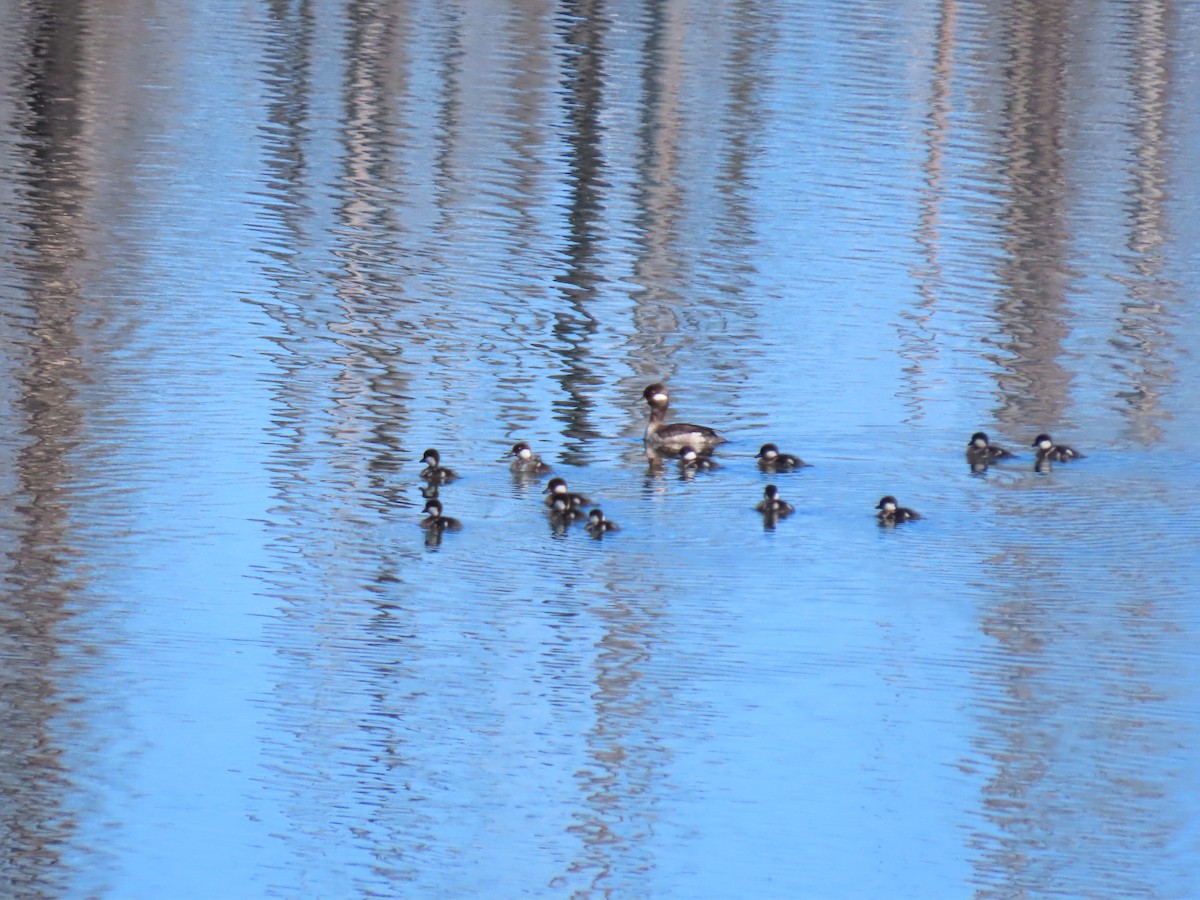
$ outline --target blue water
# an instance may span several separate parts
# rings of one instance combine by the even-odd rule
[[[0,542],[6,564],[0,620],[0,895],[16,897],[1186,897],[1200,895],[1200,688],[1196,478],[1200,120],[1199,15],[1187,6],[1139,5],[589,4],[167,3],[148,8],[24,4],[0,10]],[[645,457],[643,387],[669,384],[673,419],[706,423],[726,434],[715,471],[688,475]],[[622,527],[599,541],[547,521],[539,479],[513,478],[505,454],[523,439]],[[462,477],[438,492],[461,533],[422,530],[421,454],[430,446]],[[972,474],[963,449],[979,428],[1020,458]],[[1088,457],[1037,474],[1030,441],[1044,430]],[[766,440],[813,463],[794,473],[761,474],[753,456]],[[922,521],[881,529],[873,509],[884,493],[921,512]],[[753,509],[769,482],[798,510],[772,527]]]

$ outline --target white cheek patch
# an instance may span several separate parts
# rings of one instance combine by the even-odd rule
[[[664,403],[669,400],[669,396],[664,393],[659,392],[652,395],[652,399],[657,403]]]

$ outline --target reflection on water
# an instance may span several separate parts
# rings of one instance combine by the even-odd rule
[[[78,455],[83,445],[81,383],[88,376],[79,356],[81,337],[80,207],[86,193],[80,178],[80,73],[73,61],[81,37],[77,23],[56,23],[44,15],[23,23],[20,55],[7,54],[6,81],[21,93],[20,117],[6,130],[6,168],[23,172],[20,184],[6,184],[8,197],[18,190],[24,202],[5,216],[5,423],[6,445],[4,525],[5,601],[0,607],[0,657],[3,661],[2,727],[0,733],[3,856],[0,890],[7,896],[59,894],[69,877],[63,868],[74,827],[72,754],[63,731],[73,727],[69,707],[79,699],[71,680],[87,670],[87,660],[74,652],[62,656],[61,644],[69,639],[74,604],[90,590],[80,524],[73,512],[88,506],[79,489]]]
[[[4,896],[89,895],[701,896],[1196,895],[1196,593],[1200,576],[1185,523],[1194,505],[1194,186],[1197,14],[1181,6],[825,7],[813,4],[564,3],[191,5],[172,0],[153,11],[36,1],[0,10],[0,352],[5,554],[1,882]],[[708,471],[645,455],[645,385],[669,384],[673,417],[710,424],[731,439]],[[622,527],[602,539],[547,514],[540,477],[513,477],[506,454],[522,439]],[[1089,457],[1036,473],[1030,439],[1044,429]],[[979,428],[1020,456],[971,472],[962,448]],[[873,508],[888,493],[920,510],[924,520],[878,529]],[[753,454],[771,440],[812,467],[762,473]],[[463,477],[434,487],[418,477],[427,446]],[[796,508],[785,520],[756,511],[768,483]],[[420,527],[433,495],[462,530]]]

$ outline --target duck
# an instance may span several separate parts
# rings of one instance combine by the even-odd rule
[[[973,469],[985,468],[992,463],[1002,460],[1015,458],[1015,454],[1000,446],[991,444],[987,434],[981,431],[976,431],[971,437],[966,449],[967,460]]]
[[[650,415],[644,438],[645,444],[652,448],[676,451],[689,446],[700,452],[710,452],[717,446],[727,440],[710,427],[679,422],[668,424],[664,421],[669,404],[669,394],[663,383],[654,383],[645,388],[642,395],[650,407]]]
[[[754,509],[766,516],[772,516],[782,518],[794,512],[794,506],[779,497],[777,486],[770,484],[764,488],[763,500]]]
[[[759,469],[765,472],[786,471],[801,467],[807,467],[811,465],[794,455],[780,452],[776,444],[772,443],[765,443],[756,455]]]
[[[880,511],[876,514],[880,524],[889,525],[921,519],[921,515],[911,509],[899,506],[895,497],[886,494],[879,502],[875,508]]]
[[[1037,463],[1052,462],[1067,462],[1072,460],[1086,458],[1083,454],[1068,446],[1055,444],[1049,434],[1041,433],[1034,440],[1031,446],[1037,448]]]
[[[552,508],[557,500],[562,499],[569,506],[577,509],[590,503],[589,499],[581,494],[570,492],[566,480],[558,476],[550,480],[543,492],[547,495],[545,502],[547,506]]]
[[[700,454],[691,445],[680,448],[678,463],[681,470],[686,472],[691,471],[707,471],[721,467],[720,465],[709,456]]]
[[[556,494],[549,499],[549,518],[556,531],[562,531],[564,527],[587,517],[580,505],[573,504],[569,498],[570,495]]]
[[[539,475],[546,474],[553,471],[552,467],[546,463],[537,455],[533,453],[529,445],[523,441],[514,444],[510,453],[512,460],[509,466],[513,473]]]
[[[606,518],[602,510],[598,508],[593,508],[588,514],[588,518],[585,528],[592,536],[598,538],[607,532],[614,532],[619,530],[619,526],[614,522]]]
[[[426,468],[420,472],[420,477],[433,484],[445,484],[460,477],[451,469],[441,466],[439,453],[436,449],[430,448],[425,451],[420,461],[426,464]]]
[[[439,499],[434,498],[427,501],[423,509],[427,517],[420,522],[421,527],[427,529],[439,532],[446,531],[459,531],[462,527],[461,522],[457,519],[443,515],[443,506]]]

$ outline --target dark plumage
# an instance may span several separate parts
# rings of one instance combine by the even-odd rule
[[[756,456],[759,461],[758,466],[763,472],[788,471],[801,467],[806,467],[810,465],[797,456],[780,452],[774,443],[765,443],[760,449]]]
[[[553,471],[552,467],[543,461],[538,455],[534,454],[527,443],[519,442],[513,446],[510,454],[512,458],[510,468],[514,473],[538,475],[545,474]]]
[[[754,509],[766,516],[781,518],[791,514],[794,510],[793,506],[779,497],[777,486],[770,484],[764,488],[764,498]]]
[[[585,520],[586,514],[579,505],[574,505],[566,495],[552,495],[548,512],[552,526],[558,530],[577,521]]]
[[[990,464],[1001,460],[1015,458],[1015,454],[999,446],[991,444],[986,433],[980,431],[973,434],[966,448],[966,454],[968,462],[974,469],[986,468]]]
[[[590,500],[581,494],[570,492],[564,478],[556,477],[550,480],[543,492],[548,495],[545,500],[547,507],[552,507],[557,500],[562,500],[570,507],[579,508],[589,504]]]
[[[604,533],[618,531],[619,527],[616,523],[606,518],[601,509],[595,508],[590,511],[585,529],[594,537],[601,537]]]
[[[686,446],[680,449],[679,458],[679,466],[681,470],[686,471],[712,470],[721,466],[709,456],[699,454],[692,446]]]
[[[1035,438],[1032,444],[1037,450],[1037,463],[1052,462],[1067,462],[1072,460],[1086,458],[1083,454],[1066,445],[1056,445],[1048,434],[1042,433]]]
[[[458,478],[457,473],[440,465],[440,456],[437,450],[431,448],[426,450],[421,460],[427,467],[420,472],[420,477],[432,484],[445,484]]]
[[[912,509],[900,507],[893,496],[887,495],[882,498],[876,506],[878,519],[881,524],[889,525],[921,519],[920,515]]]
[[[443,515],[443,506],[437,498],[430,500],[425,504],[424,511],[427,515],[420,523],[421,527],[427,529],[438,532],[447,531],[459,531],[462,527],[461,522],[454,518]]]

